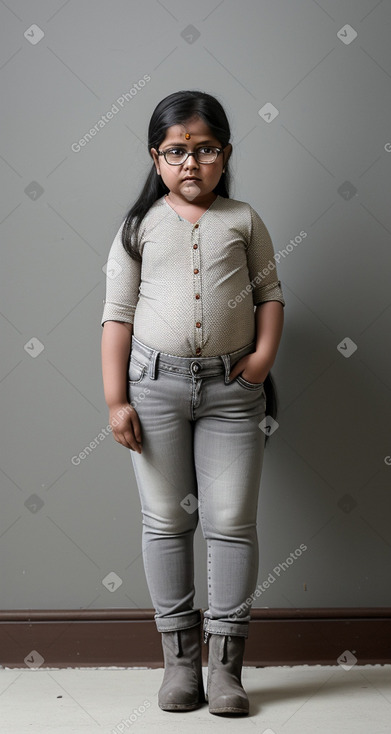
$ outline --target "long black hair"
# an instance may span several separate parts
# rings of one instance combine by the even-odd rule
[[[188,122],[191,118],[199,117],[206,123],[212,134],[219,142],[223,149],[229,144],[231,135],[229,122],[221,103],[213,96],[204,92],[193,90],[172,93],[159,102],[152,114],[148,129],[148,152],[152,159],[151,147],[158,150],[165,138],[169,127]],[[169,190],[157,172],[154,162],[138,198],[128,211],[122,231],[122,243],[125,250],[133,259],[140,261],[141,257],[137,247],[137,236],[141,222],[155,201],[167,194]],[[267,414],[275,419],[277,415],[277,391],[270,372],[265,380],[264,385],[267,407]],[[225,170],[222,174],[218,183],[214,189],[214,193],[229,199],[230,180],[229,161],[224,164]],[[269,436],[265,433],[265,444]]]

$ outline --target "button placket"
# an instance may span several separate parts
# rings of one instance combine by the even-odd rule
[[[200,271],[199,237],[198,236],[199,224],[197,223],[193,225],[192,234],[192,254],[193,276],[194,316],[194,338],[196,350],[196,355],[200,355],[202,351],[202,301],[201,294]]]

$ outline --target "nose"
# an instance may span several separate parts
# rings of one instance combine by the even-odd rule
[[[198,163],[195,157],[195,154],[191,152],[186,160],[184,164],[184,165],[187,169],[189,166],[198,168]],[[193,161],[191,161],[191,158],[193,158]]]

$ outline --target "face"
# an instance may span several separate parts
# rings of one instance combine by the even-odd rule
[[[164,156],[158,156],[156,148],[150,148],[157,171],[170,192],[178,202],[200,204],[206,203],[211,193],[218,183],[222,174],[223,169],[232,151],[232,147],[229,143],[217,157],[215,162],[210,164],[198,163],[193,156],[189,156],[183,164],[177,165],[171,165],[166,162]],[[205,122],[199,118],[193,118],[186,123],[175,125],[168,128],[165,138],[159,146],[160,151],[179,146],[187,151],[193,151],[206,145],[221,148],[219,140],[214,137]],[[185,181],[184,179],[189,176],[194,177],[196,181]],[[185,138],[186,133],[190,134],[190,139]]]

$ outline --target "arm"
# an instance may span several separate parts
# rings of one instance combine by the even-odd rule
[[[275,360],[277,353],[283,329],[284,317],[283,306],[281,302],[277,301],[269,301],[258,305],[256,308],[255,318],[256,322],[256,353],[259,358],[259,367],[261,370],[261,365],[270,370]]]
[[[138,415],[134,407],[129,404],[127,392],[128,381],[127,370],[133,330],[133,321],[136,307],[141,276],[141,263],[132,259],[125,250],[122,243],[123,221],[111,246],[107,263],[106,298],[101,321],[103,330],[101,343],[103,384],[105,400],[109,408],[109,420],[115,440],[130,449],[141,452],[141,431]]]
[[[237,361],[231,371],[230,378],[234,379],[239,373],[243,372],[243,378],[254,383],[264,382],[275,360],[282,332],[284,316],[283,311],[285,304],[280,282],[278,278],[273,245],[270,235],[263,221],[253,208],[249,207],[250,220],[248,234],[247,258],[250,282],[253,287],[253,299],[256,309],[254,316],[255,320],[256,340],[255,351]]]
[[[102,373],[104,388],[104,394],[106,402],[109,408],[113,406],[127,402],[126,387],[126,382],[127,378],[126,374],[131,345],[131,339],[133,324],[114,321],[107,321],[104,323],[101,343],[102,365]]]
[[[283,311],[283,305],[278,301],[270,301],[257,305],[255,316],[256,328],[256,347],[255,351],[241,358],[233,367],[230,373],[230,380],[234,379],[239,373],[243,372],[243,377],[250,382],[257,383],[264,382],[275,360],[277,353],[282,333],[284,316]]]
[[[102,364],[102,371],[105,399],[109,409],[109,421],[115,440],[128,448],[141,453],[141,429],[138,415],[134,407],[129,404],[126,390],[127,386],[127,367],[131,347],[132,323],[107,320],[104,324],[101,344]]]

